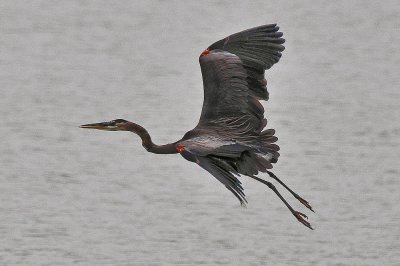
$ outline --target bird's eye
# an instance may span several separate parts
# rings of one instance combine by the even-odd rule
[[[122,123],[127,121],[123,119],[116,119],[111,122],[118,123]]]
[[[105,125],[110,126],[115,126],[117,122],[116,120],[113,120],[105,123],[107,124]]]

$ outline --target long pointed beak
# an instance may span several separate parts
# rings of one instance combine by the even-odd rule
[[[118,129],[119,128],[114,125],[110,125],[110,123],[108,122],[103,122],[101,123],[86,124],[78,126],[81,128],[92,129],[104,130],[109,131],[117,131]]]

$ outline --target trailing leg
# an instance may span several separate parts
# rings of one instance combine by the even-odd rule
[[[267,171],[267,172],[271,178],[275,179],[278,182],[284,187],[297,199],[304,205],[309,209],[314,212],[314,211],[309,203],[292,190],[276,176],[276,175],[269,171]]]
[[[303,218],[308,218],[306,215],[300,212],[294,210],[283,197],[272,183],[269,182],[255,176],[249,176],[252,178],[266,185],[276,193],[276,194],[284,203],[291,212],[297,219],[300,222],[304,225],[312,230],[314,230],[313,229],[308,221],[307,221]]]

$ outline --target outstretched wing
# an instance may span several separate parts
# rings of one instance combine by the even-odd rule
[[[211,174],[223,184],[224,184],[227,189],[231,191],[240,202],[241,206],[245,206],[247,202],[241,183],[237,177],[232,174],[232,172],[238,174],[229,164],[222,160],[218,160],[218,158],[213,159],[206,157],[199,157],[198,163],[202,168],[206,170]]]
[[[223,184],[227,189],[231,191],[240,202],[242,206],[246,205],[247,201],[240,181],[237,177],[239,174],[234,167],[225,160],[223,160],[215,156],[205,156],[198,154],[193,146],[194,150],[186,149],[180,153],[186,159],[190,161],[195,162],[200,166],[207,171]]]
[[[254,28],[231,35],[213,44],[209,47],[201,54],[199,59],[203,76],[204,92],[204,102],[198,128],[210,126],[209,124],[226,125],[234,130],[240,129],[243,133],[255,132],[260,133],[266,124],[264,117],[264,109],[258,100],[267,100],[269,96],[266,85],[267,83],[264,77],[264,72],[274,64],[278,62],[284,49],[282,34],[274,23],[273,25],[266,25]]]

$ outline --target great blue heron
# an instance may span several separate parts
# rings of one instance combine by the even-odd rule
[[[311,229],[310,223],[304,219],[306,215],[293,209],[278,191],[273,184],[256,176],[260,172],[265,172],[283,186],[297,199],[308,208],[313,211],[309,203],[293,191],[271,172],[272,164],[277,162],[279,155],[279,146],[274,144],[277,140],[274,129],[264,129],[267,124],[264,114],[264,109],[258,100],[268,100],[267,82],[264,77],[264,72],[278,62],[284,49],[282,34],[276,24],[270,24],[249,29],[229,36],[212,44],[200,54],[199,60],[203,77],[204,91],[204,101],[199,122],[195,128],[189,131],[178,141],[163,145],[157,145],[153,143],[147,130],[138,124],[121,119],[114,120],[107,122],[81,125],[80,128],[86,128],[113,131],[130,131],[140,136],[144,148],[149,152],[160,154],[174,154],[178,153],[187,160],[195,163],[213,175],[235,195],[242,205],[246,205],[247,201],[241,183],[237,177],[241,175],[245,175],[265,184],[276,193],[299,222]]]

